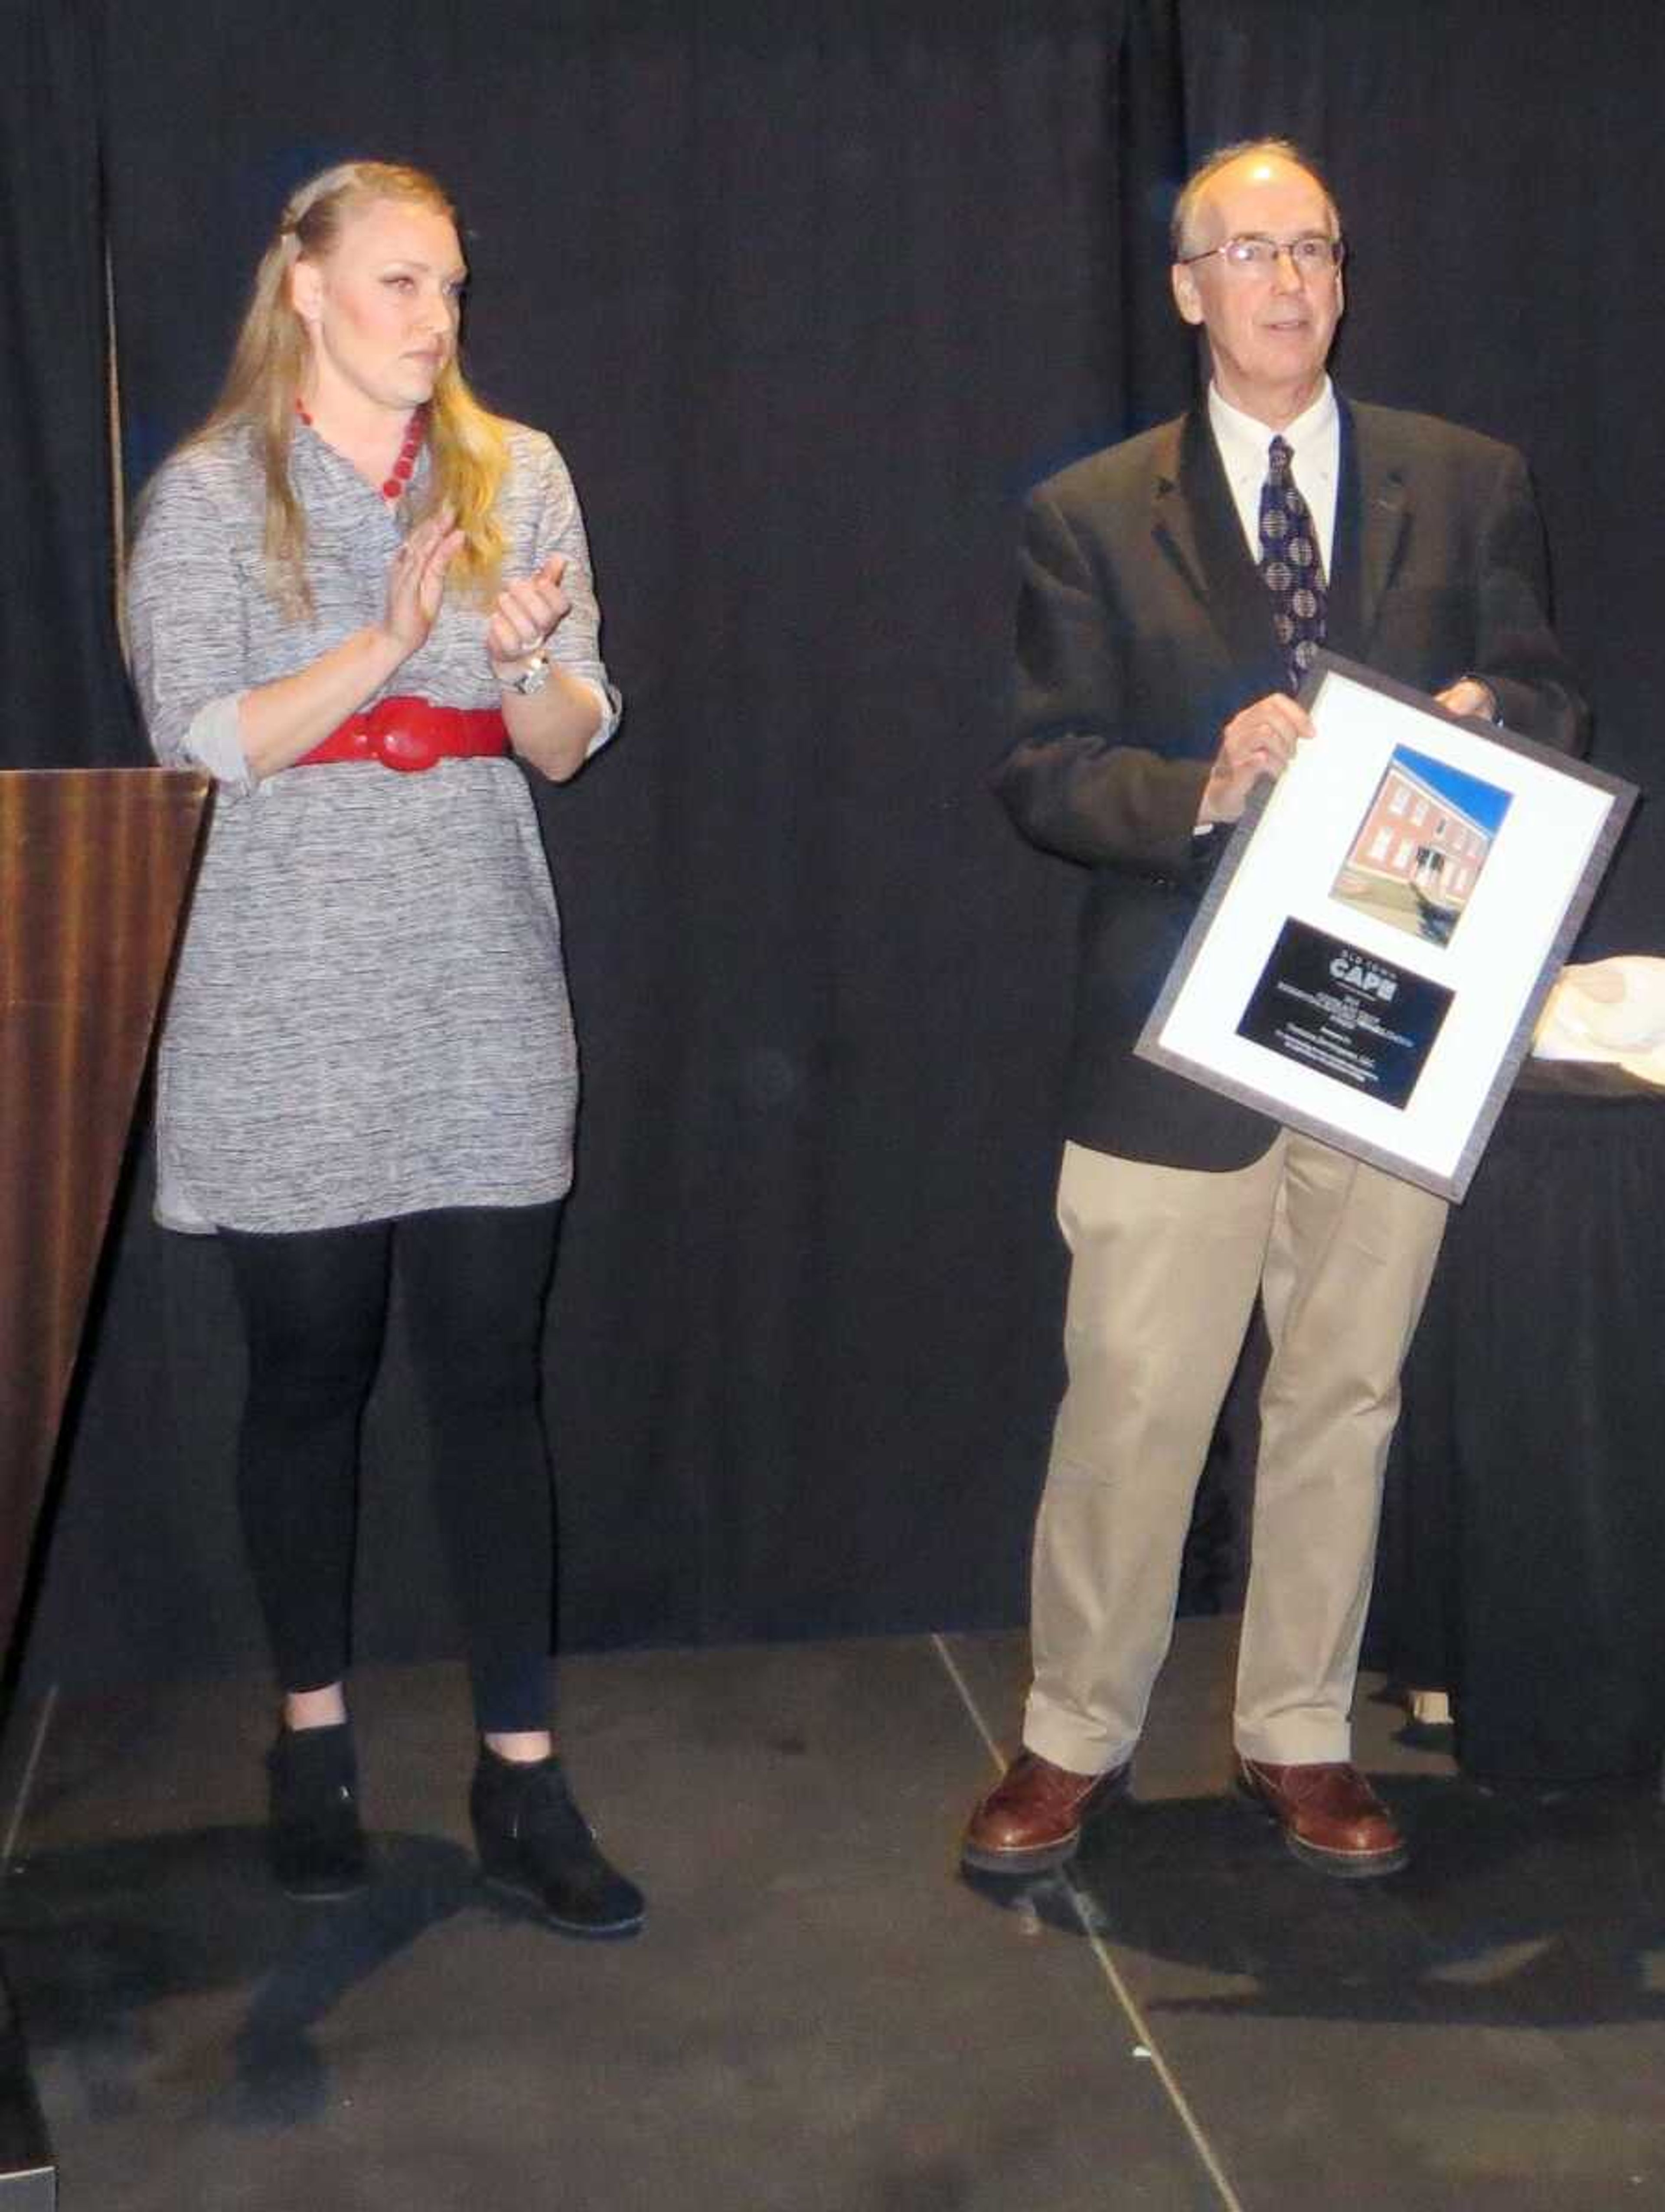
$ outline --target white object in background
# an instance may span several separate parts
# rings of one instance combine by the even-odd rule
[[[1616,1064],[1647,1081],[1665,1085],[1665,958],[1633,954],[1563,969],[1546,1001],[1534,1035],[1533,1055],[1540,1059]]]

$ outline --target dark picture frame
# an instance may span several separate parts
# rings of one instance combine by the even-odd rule
[[[1461,1200],[1638,794],[1631,784],[1502,727],[1448,713],[1432,698],[1327,651],[1316,657],[1300,696],[1318,729],[1280,780],[1258,783],[1135,1048],[1138,1054],[1449,1200]]]

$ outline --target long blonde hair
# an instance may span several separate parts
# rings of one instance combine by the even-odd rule
[[[264,548],[268,580],[277,600],[291,616],[310,611],[311,596],[305,573],[306,519],[290,480],[289,462],[299,392],[308,357],[304,326],[290,301],[290,272],[301,258],[320,261],[332,250],[346,218],[382,200],[413,201],[455,223],[454,210],[437,181],[412,167],[351,161],[328,169],[296,189],[284,210],[278,230],[261,258],[222,392],[209,416],[187,442],[193,443],[235,423],[248,423],[259,441],[266,485]],[[504,425],[474,398],[452,357],[439,374],[429,407],[428,429],[430,474],[424,510],[448,502],[465,538],[449,571],[448,583],[471,602],[490,601],[497,586],[507,543],[495,507],[509,460]]]

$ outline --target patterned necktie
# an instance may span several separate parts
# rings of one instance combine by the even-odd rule
[[[1296,693],[1326,635],[1327,589],[1320,551],[1308,508],[1291,475],[1292,449],[1281,435],[1272,438],[1268,451],[1268,471],[1259,504],[1260,571],[1272,598],[1274,629],[1286,658],[1288,689]]]

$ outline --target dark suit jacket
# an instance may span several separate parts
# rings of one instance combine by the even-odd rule
[[[1017,628],[1017,741],[1001,767],[996,788],[1028,839],[1094,872],[1083,914],[1065,1133],[1076,1142],[1140,1160],[1217,1170],[1247,1166],[1272,1141],[1275,1123],[1132,1055],[1131,1049],[1179,947],[1228,832],[1193,839],[1198,805],[1223,725],[1239,708],[1283,684],[1268,593],[1247,547],[1205,409],[1182,417],[1078,463],[1039,487],[1027,505]],[[1339,495],[1327,612],[1327,643],[1335,651],[1427,692],[1470,673],[1485,678],[1510,728],[1564,750],[1583,750],[1587,714],[1550,630],[1543,532],[1524,462],[1512,448],[1434,418],[1342,401]]]

